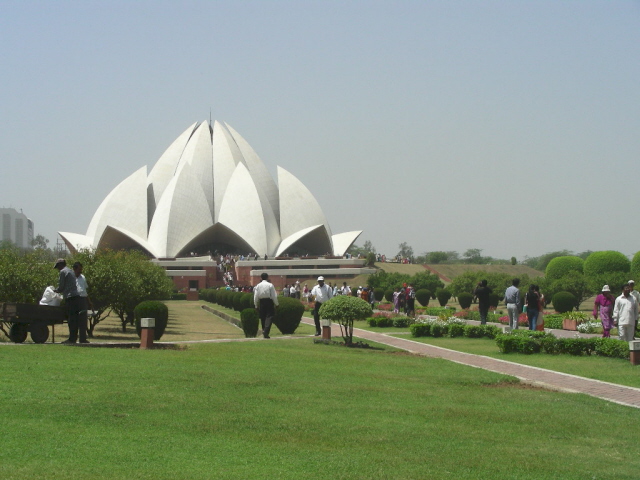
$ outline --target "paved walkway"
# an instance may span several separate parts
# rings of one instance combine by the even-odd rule
[[[582,393],[623,405],[640,408],[640,389],[587,378],[524,365],[484,356],[465,353],[426,344],[409,339],[393,337],[385,334],[354,328],[354,336],[407,351],[415,354],[439,358],[470,366],[516,377],[523,382],[559,391],[574,393]],[[332,338],[341,338],[339,325],[332,324]],[[303,318],[303,323],[313,325],[313,319]]]

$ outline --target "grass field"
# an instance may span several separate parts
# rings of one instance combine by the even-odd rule
[[[554,355],[541,353],[529,355],[514,353],[504,354],[499,351],[494,340],[458,337],[454,338],[442,337],[437,338],[431,337],[422,337],[414,338],[406,334],[397,334],[396,336],[449,349],[478,355],[482,355],[503,360],[546,369],[599,380],[633,387],[640,388],[640,367],[631,365],[628,360],[600,357],[595,355],[589,356]]]
[[[338,479],[636,479],[639,466],[636,426],[640,425],[640,411],[584,396],[521,387],[508,377],[436,359],[379,351],[356,350],[313,343],[311,339],[275,339],[268,341],[190,345],[186,350],[156,350],[76,348],[53,345],[6,345],[0,348],[3,376],[0,393],[3,415],[0,479],[18,479]]]

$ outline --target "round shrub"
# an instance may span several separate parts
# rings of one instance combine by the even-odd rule
[[[278,297],[279,305],[276,309],[273,322],[282,334],[293,334],[299,325],[305,309],[304,305],[298,299],[287,297]]]
[[[138,336],[141,336],[141,318],[155,318],[154,339],[156,341],[160,340],[166,329],[168,321],[168,307],[163,303],[159,301],[144,301],[137,305],[134,310],[135,325]]]
[[[556,280],[564,277],[567,273],[575,271],[579,273],[583,273],[584,261],[582,258],[575,256],[560,256],[552,259],[548,264],[545,270],[545,275],[547,279]]]
[[[490,307],[492,307],[497,308],[502,299],[503,298],[499,295],[495,293],[491,293],[489,296],[489,303]]]
[[[439,303],[442,307],[446,306],[448,302],[452,295],[447,289],[440,289],[436,290],[436,299],[437,297]]]
[[[243,299],[246,294],[241,292],[235,292],[232,298],[232,305],[234,310],[240,312],[244,309],[248,307],[243,307]]]
[[[428,306],[429,300],[431,299],[432,295],[432,294],[429,290],[425,289],[421,289],[416,291],[416,299],[420,304],[420,305],[424,307]]]
[[[640,283],[640,251],[634,255],[632,260],[631,261],[630,269],[631,277],[639,283]]]
[[[572,311],[576,303],[576,299],[574,295],[568,292],[558,292],[552,297],[552,301],[554,309],[559,313],[563,313],[567,312]]]
[[[247,308],[241,311],[241,325],[244,332],[246,338],[255,338],[257,335],[259,324],[259,316],[257,311],[253,308]]]
[[[467,292],[464,292],[458,295],[458,301],[460,304],[461,309],[467,309],[471,306],[473,299],[473,295]]]
[[[216,293],[217,291],[214,289],[203,289],[199,291],[199,297],[200,299],[211,303],[215,303]]]
[[[381,288],[374,288],[374,297],[377,302],[378,302],[382,301],[385,295],[385,291]]]
[[[587,276],[594,276],[602,274],[616,272],[627,273],[630,271],[631,263],[624,254],[616,251],[598,251],[590,254],[584,262],[584,274]]]
[[[393,295],[394,291],[391,289],[389,289],[384,292],[384,296],[385,300],[389,302],[393,302]]]

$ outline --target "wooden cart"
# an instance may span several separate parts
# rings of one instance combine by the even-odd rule
[[[1,315],[0,322],[10,324],[9,333],[10,340],[15,343],[23,343],[26,339],[29,332],[34,343],[45,343],[49,337],[49,327],[50,325],[54,336],[55,334],[54,325],[61,324],[67,319],[67,312],[65,307],[7,302],[1,304]]]

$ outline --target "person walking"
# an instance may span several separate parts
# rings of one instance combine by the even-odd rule
[[[613,327],[613,309],[615,300],[612,294],[611,294],[609,285],[604,285],[600,294],[596,297],[594,305],[593,314],[594,317],[597,321],[599,314],[603,329],[603,338],[610,338],[610,331]]]
[[[88,312],[89,306],[93,311],[93,305],[88,295],[88,284],[84,275],[83,274],[83,265],[79,262],[75,262],[73,265],[73,271],[76,278],[76,285],[79,297],[80,297],[80,309],[78,315],[78,319],[79,343],[90,343],[87,338],[88,326]]]
[[[254,289],[254,307],[258,310],[264,338],[269,339],[270,328],[271,328],[273,317],[275,314],[275,307],[279,306],[277,293],[274,286],[269,280],[267,273],[261,273],[261,281]]]
[[[315,297],[315,307],[313,311],[314,322],[316,330],[315,336],[321,336],[321,331],[319,314],[319,310],[322,304],[329,300],[334,296],[330,287],[324,283],[324,276],[319,276],[317,280],[318,282],[311,291],[311,295]]]
[[[527,314],[529,325],[529,330],[536,330],[537,319],[539,311],[540,298],[536,290],[536,286],[533,284],[531,284],[528,291],[525,296],[525,300],[527,308]]]
[[[639,292],[634,288],[635,284],[634,280],[629,280],[628,285],[629,283],[630,289],[630,293],[635,299],[640,309],[640,292]],[[638,327],[637,320],[633,328],[634,337],[635,339],[635,333]]]
[[[79,318],[79,312],[81,308],[81,299],[78,293],[77,287],[76,276],[72,270],[68,268],[64,259],[60,258],[54,263],[54,268],[59,271],[59,287],[53,291],[57,293],[61,293],[65,301],[68,317],[69,338],[61,343],[64,344],[74,344],[78,341]],[[86,329],[85,334],[84,343],[86,343]]]
[[[633,340],[634,334],[633,330],[638,319],[638,304],[631,292],[630,286],[628,283],[622,286],[622,293],[615,301],[613,314],[613,318],[618,327],[618,332],[620,340],[629,341]]]
[[[478,299],[478,304],[481,324],[483,325],[487,323],[487,317],[490,306],[489,296],[491,295],[492,289],[488,285],[487,280],[482,280],[477,287],[474,292],[474,296]]]
[[[509,319],[509,326],[513,329],[518,329],[518,320],[520,312],[520,292],[518,287],[521,281],[517,278],[512,279],[512,286],[508,287],[505,292],[504,302],[506,303],[507,307],[507,311]]]

